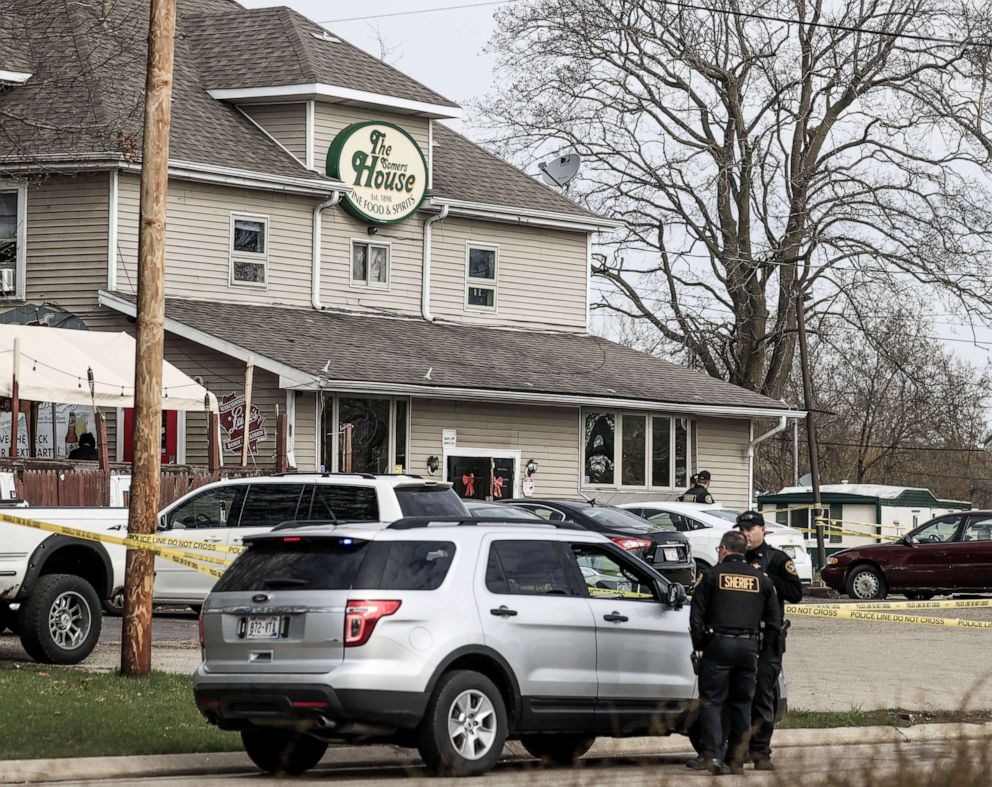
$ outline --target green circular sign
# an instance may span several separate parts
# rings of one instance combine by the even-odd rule
[[[381,121],[368,121],[349,125],[336,136],[329,148],[326,160],[326,173],[354,189],[343,197],[343,204],[350,213],[361,220],[378,224],[388,224],[404,221],[415,213],[425,197],[427,185],[427,162],[419,146],[410,134],[394,124]]]

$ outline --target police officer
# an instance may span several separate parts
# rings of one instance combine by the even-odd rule
[[[779,697],[779,679],[789,623],[784,620],[784,604],[801,602],[803,594],[802,583],[794,564],[786,553],[767,544],[765,540],[763,515],[755,511],[747,511],[737,516],[736,525],[747,538],[748,546],[746,560],[754,568],[764,572],[775,586],[783,625],[780,631],[766,633],[759,665],[752,709],[752,733],[750,741],[749,759],[753,762],[756,770],[774,770],[771,758],[771,743]]]
[[[691,502],[711,504],[715,502],[708,490],[711,480],[711,474],[706,470],[702,470],[690,478],[690,488],[678,499],[683,502]]]
[[[701,755],[685,764],[690,768],[708,771],[713,774],[742,773],[751,727],[751,709],[759,657],[759,639],[762,623],[766,631],[777,633],[781,625],[781,610],[773,585],[765,573],[744,560],[748,542],[742,533],[731,530],[723,535],[719,548],[719,564],[706,570],[697,580],[691,604],[690,632],[694,650],[694,659],[698,659],[701,737]],[[725,754],[722,746],[726,739],[727,743]]]

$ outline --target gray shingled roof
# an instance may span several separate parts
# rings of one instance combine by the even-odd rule
[[[538,333],[425,321],[286,308],[167,299],[166,317],[311,375],[325,379],[628,399],[635,401],[787,410],[785,404],[751,391],[594,336],[560,333]]]
[[[23,45],[32,62],[34,75],[26,85],[6,89],[0,98],[4,121],[0,156],[29,158],[49,154],[77,155],[93,153],[117,153],[139,159],[141,148],[148,6],[143,0],[114,0],[106,23],[101,22],[101,0],[79,0],[70,4],[48,0],[19,0],[15,10],[25,32]],[[324,178],[310,171],[265,136],[235,108],[214,100],[202,88],[199,74],[182,33],[188,23],[189,11],[223,13],[240,7],[225,0],[180,0],[174,74],[170,159],[248,170],[270,175],[318,180]]]
[[[14,14],[8,6],[4,5],[0,7],[0,70],[15,72],[30,72],[30,63],[23,46],[23,35],[20,18]]]
[[[284,85],[319,83],[455,108],[457,105],[389,65],[336,36],[330,41],[314,37],[326,33],[325,29],[289,8],[278,7],[236,11],[190,19],[185,36],[198,63],[206,89],[264,87]]]
[[[434,127],[434,169],[432,182],[433,196],[480,203],[574,215],[595,219],[599,217],[442,124],[437,122]]]

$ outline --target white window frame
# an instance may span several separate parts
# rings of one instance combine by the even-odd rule
[[[6,299],[26,300],[26,268],[27,246],[27,185],[26,181],[0,179],[0,193],[16,193],[17,203],[15,241],[16,245],[15,268],[15,289],[12,296],[0,296]]]
[[[500,248],[498,244],[467,241],[465,255],[465,282],[464,307],[466,311],[477,312],[496,313],[498,309],[499,298],[498,293],[499,272],[500,268]],[[473,249],[488,251],[494,252],[494,275],[493,279],[473,277],[470,276],[470,256]],[[469,291],[470,287],[481,287],[493,290],[493,306],[482,306],[469,303]]]
[[[268,284],[268,262],[270,243],[270,230],[271,224],[269,215],[237,211],[232,211],[230,215],[229,244],[229,281],[232,286],[265,289]],[[235,223],[238,219],[260,222],[264,225],[264,251],[259,253],[236,251],[234,247]],[[251,282],[235,279],[235,262],[242,262],[263,265],[263,280],[259,282]]]
[[[521,486],[521,460],[522,454],[520,450],[510,449],[495,449],[476,447],[443,447],[442,452],[441,478],[447,478],[447,458],[452,457],[471,457],[501,459],[511,459],[514,463],[513,473],[514,479],[512,495],[506,495],[501,499],[518,498],[522,497]]]
[[[367,290],[390,291],[391,287],[392,261],[392,241],[380,241],[371,236],[367,239],[357,238],[352,238],[350,242],[350,253],[347,261],[349,286],[356,289]],[[374,282],[369,278],[370,266],[367,261],[366,280],[357,280],[353,278],[354,266],[353,268],[355,249],[357,245],[382,247],[386,249],[386,283]]]
[[[339,456],[341,447],[340,400],[344,398],[353,399],[369,399],[389,401],[388,432],[388,467],[387,472],[392,473],[396,465],[396,415],[397,403],[401,401],[405,402],[407,407],[407,420],[404,438],[406,445],[407,463],[404,467],[404,473],[410,473],[409,463],[411,448],[410,444],[412,415],[412,399],[405,397],[394,397],[372,394],[351,393],[344,395],[334,395],[331,402],[333,431],[331,443],[330,471],[334,473],[341,472]],[[320,466],[320,446],[318,446],[317,465]],[[318,436],[321,431],[318,426]]]
[[[688,421],[686,432],[686,480],[692,475],[693,461],[693,448],[691,436],[693,417],[677,414],[603,408],[579,408],[579,487],[583,489],[604,489],[628,491],[653,491],[658,490],[675,491],[683,487],[676,486],[675,423],[677,419],[684,418]],[[586,451],[585,438],[585,415],[595,413],[608,414],[614,416],[614,483],[598,484],[585,482]],[[624,416],[646,418],[645,424],[644,485],[626,485],[622,484],[623,472],[622,461],[623,443],[622,439],[623,429],[622,420]],[[652,485],[651,480],[653,445],[653,431],[652,418],[668,418],[670,422],[669,437],[669,471],[672,484],[668,486]]]

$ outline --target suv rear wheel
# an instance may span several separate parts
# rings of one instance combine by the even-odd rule
[[[102,622],[100,601],[94,588],[83,578],[68,574],[52,574],[40,577],[29,596],[21,605],[18,616],[18,628],[22,645],[32,658],[41,663],[74,664],[81,662],[92,652],[99,638]]]
[[[274,775],[299,775],[317,765],[325,754],[328,744],[315,738],[297,733],[278,730],[259,730],[249,729],[241,732],[243,746],[250,759],[262,770]]]
[[[595,737],[582,735],[556,734],[521,735],[521,743],[528,753],[540,760],[542,765],[565,766],[571,766],[590,749],[595,741]]]
[[[474,776],[486,773],[495,765],[502,752],[507,733],[507,720],[504,701],[497,687],[487,676],[474,671],[455,671],[445,675],[440,679],[430,700],[418,734],[418,750],[427,767],[439,775],[452,776]]]

